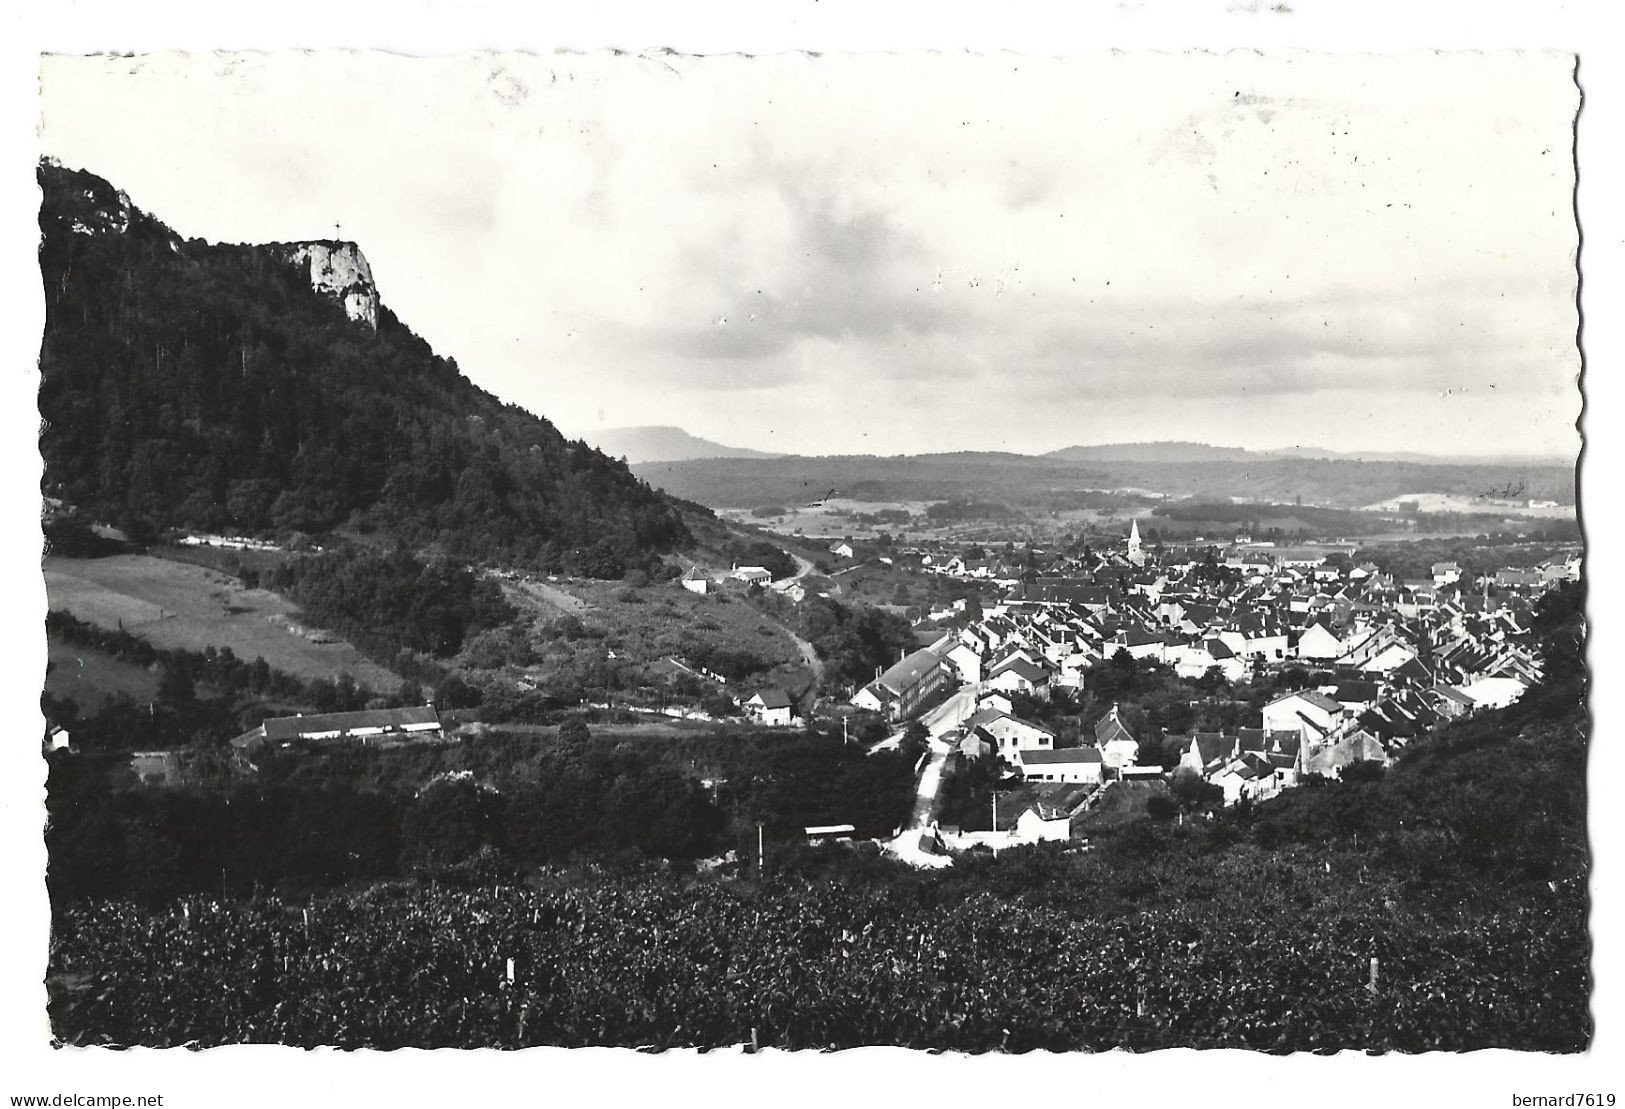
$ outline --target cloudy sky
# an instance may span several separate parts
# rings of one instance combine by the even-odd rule
[[[1054,61],[1010,55],[683,57],[488,55],[428,60],[356,53],[47,58],[41,65],[41,152],[106,177],[182,234],[229,242],[332,237],[335,222],[366,251],[385,303],[478,383],[580,435],[598,427],[669,423],[729,444],[803,453],[1048,450],[1076,443],[1183,438],[1239,446],[1573,455],[1578,448],[1572,125],[1578,101],[1569,57],[1552,54],[1257,55],[1101,54]]]

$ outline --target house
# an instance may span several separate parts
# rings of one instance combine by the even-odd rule
[[[856,831],[855,826],[848,824],[807,826],[802,830],[807,844],[814,844],[851,841]]]
[[[989,756],[996,748],[996,743],[987,737],[986,733],[980,732],[971,732],[958,742],[956,749],[959,755],[966,759],[973,760]]]
[[[1101,752],[1102,761],[1107,766],[1116,769],[1132,765],[1138,760],[1139,744],[1121,720],[1118,706],[1114,704],[1112,708],[1095,726],[1095,743]]]
[[[1194,733],[1188,740],[1179,762],[1178,767],[1189,769],[1205,777],[1218,770],[1235,752],[1235,738],[1218,733]]]
[[[1020,693],[1044,699],[1049,697],[1051,676],[1045,668],[1020,655],[1012,655],[994,667],[987,684],[991,688],[1010,693]]]
[[[302,715],[267,719],[255,728],[233,740],[232,745],[240,751],[259,742],[275,743],[285,746],[293,743],[339,740],[357,740],[361,742],[440,739],[444,733],[438,714],[432,705],[413,707]]]
[[[931,696],[953,680],[949,668],[932,648],[923,648],[906,656],[859,691],[850,701],[855,706],[883,713],[892,721],[902,721],[914,715]]]
[[[1328,691],[1328,696],[1340,704],[1348,716],[1353,717],[1374,706],[1381,698],[1381,689],[1376,683],[1368,681],[1344,681]]]
[[[708,576],[699,570],[697,566],[692,566],[681,577],[680,584],[683,589],[701,595],[707,595],[711,582]]]
[[[1284,694],[1265,705],[1262,711],[1263,726],[1265,730],[1298,732],[1306,742],[1329,738],[1343,728],[1347,714],[1343,706],[1326,694],[1315,691],[1298,691]]]
[[[1205,676],[1210,670],[1217,669],[1226,680],[1232,682],[1239,681],[1247,675],[1248,667],[1233,648],[1221,638],[1215,637],[1204,640],[1201,644],[1174,649],[1168,653],[1178,675],[1190,679],[1198,679]]]
[[[962,637],[960,641],[955,643],[948,651],[944,660],[954,668],[961,682],[970,685],[977,685],[982,681],[983,652],[978,652],[974,646]]]
[[[1404,644],[1395,642],[1389,645],[1361,665],[1362,671],[1369,674],[1387,674],[1404,666],[1417,657],[1416,652]]]
[[[1014,715],[1014,707],[1012,701],[1006,694],[995,691],[985,691],[977,693],[975,706],[976,710],[991,708],[1010,715]]]
[[[1280,788],[1274,769],[1266,758],[1248,753],[1228,760],[1207,779],[1221,789],[1225,805],[1233,805],[1244,799],[1258,801],[1274,795]]]
[[[757,566],[749,566],[741,567],[735,566],[730,576],[749,585],[764,585],[772,581],[772,573],[765,568]]]
[[[993,745],[993,750],[1003,758],[1013,762],[1021,751],[1054,749],[1055,734],[1043,726],[1019,719],[1005,711],[991,707],[982,707],[969,717],[963,725],[968,734],[980,736]]]
[[[1523,682],[1515,678],[1505,677],[1484,677],[1473,681],[1461,688],[1461,692],[1472,699],[1477,708],[1499,708],[1507,706],[1521,698],[1528,688]]]
[[[1454,561],[1432,564],[1431,573],[1433,582],[1436,587],[1454,583],[1460,580],[1462,573],[1461,567]]]
[[[1495,574],[1495,582],[1498,587],[1522,589],[1535,588],[1543,584],[1542,573],[1537,569],[1502,568]]]
[[[1104,763],[1101,750],[1093,746],[1057,750],[1023,750],[1018,753],[1017,762],[1018,769],[1024,779],[1032,781],[1098,784],[1103,779]]]
[[[1327,660],[1336,659],[1344,654],[1344,644],[1320,622],[1316,622],[1309,625],[1300,636],[1297,647],[1297,657],[1301,659]]]
[[[1121,630],[1108,642],[1105,651],[1108,657],[1120,650],[1124,651],[1137,660],[1151,659],[1158,662],[1165,662],[1166,641],[1162,636],[1137,628],[1129,627]]]
[[[831,545],[828,549],[829,552],[841,558],[850,559],[854,558],[855,550],[849,542],[841,541]]]
[[[1018,818],[1015,825],[1015,838],[1024,843],[1051,842],[1066,842],[1070,837],[1070,816],[1065,812],[1058,811],[1040,803],[1036,803],[1025,810]]]
[[[1461,690],[1449,686],[1437,685],[1424,692],[1424,697],[1430,706],[1444,718],[1455,719],[1468,715],[1476,709],[1477,702]]]
[[[758,692],[743,703],[742,708],[759,723],[768,726],[789,726],[793,721],[793,703],[784,690],[776,688],[768,688]]]
[[[1347,766],[1357,762],[1373,762],[1386,766],[1391,760],[1387,751],[1379,740],[1366,729],[1358,729],[1323,744],[1311,742],[1305,746],[1302,763],[1303,773],[1338,778]]]

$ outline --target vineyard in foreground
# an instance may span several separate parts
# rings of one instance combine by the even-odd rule
[[[688,883],[654,877],[592,889],[382,887],[360,896],[319,898],[307,910],[277,903],[193,903],[155,914],[112,903],[72,909],[57,929],[54,1023],[64,1042],[167,1046],[263,1042],[353,1048],[531,1046],[719,1047],[750,1040],[780,1048],[841,1048],[875,1044],[976,1051],[1148,1049],[1165,1046],[1422,1051],[1498,1047],[1571,1051],[1583,1049],[1588,1035],[1585,927],[1580,895],[1557,893],[1545,909],[1525,905],[1463,924],[1409,920],[1400,928],[1381,902],[1331,918],[1274,912],[1218,917],[1203,905],[1089,922],[1051,906],[1014,903],[983,893],[937,908],[874,888]]]

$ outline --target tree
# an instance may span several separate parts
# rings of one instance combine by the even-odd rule
[[[578,748],[586,744],[591,739],[591,732],[584,720],[577,716],[572,716],[560,726],[558,734],[561,741],[568,746]]]
[[[1200,774],[1186,765],[1175,770],[1171,783],[1171,789],[1174,796],[1187,811],[1207,809],[1223,800],[1223,791],[1217,786],[1204,780]]]
[[[899,750],[912,760],[916,760],[928,750],[929,731],[921,721],[916,720],[909,723],[904,731]]]
[[[469,778],[439,779],[426,786],[402,818],[401,837],[403,861],[409,865],[437,869],[459,863],[474,856],[484,844],[490,842],[495,825],[494,798]]]
[[[159,703],[172,707],[181,707],[191,704],[195,699],[195,685],[189,669],[183,665],[172,665],[166,664],[163,668],[157,691]]]

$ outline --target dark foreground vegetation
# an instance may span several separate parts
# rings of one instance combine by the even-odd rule
[[[1420,739],[1388,772],[1305,786],[1258,808],[1242,806],[1209,819],[1144,819],[1098,835],[1087,851],[1057,846],[961,857],[948,873],[912,873],[861,847],[804,847],[773,839],[761,873],[747,850],[738,864],[699,868],[635,850],[526,869],[489,839],[449,866],[407,850],[423,830],[404,819],[396,859],[413,878],[323,891],[110,899],[62,887],[65,846],[52,842],[52,878],[57,910],[50,979],[54,1028],[62,1042],[171,1045],[261,1041],[354,1047],[526,1045],[724,1046],[757,1037],[773,1047],[842,1047],[876,1043],[976,1051],[1230,1046],[1269,1050],[1585,1049],[1590,1039],[1582,592],[1564,586],[1542,604],[1537,620],[1550,678],[1515,705]],[[725,754],[693,747],[670,755],[707,774]],[[742,754],[728,769],[738,779],[772,775]],[[557,800],[537,820],[569,811]]]
[[[1555,904],[1507,908],[1467,922],[1402,916],[1361,898],[1306,914],[1287,896],[1255,896],[1104,919],[983,893],[938,905],[919,888],[780,883],[763,886],[604,876],[589,886],[380,889],[296,907],[273,901],[193,904],[150,915],[121,902],[74,910],[58,924],[56,970],[77,988],[57,992],[52,1011],[59,1037],[69,1042],[161,1045],[272,1042],[314,1047],[724,1046],[750,1040],[753,1028],[768,1047],[805,1048],[882,1044],[964,1050],[1092,1050],[1176,1046],[1306,1050],[1354,1047],[1410,1051],[1494,1047],[1574,1051],[1586,1044],[1584,918]],[[1375,990],[1367,989],[1372,958],[1380,968]]]

